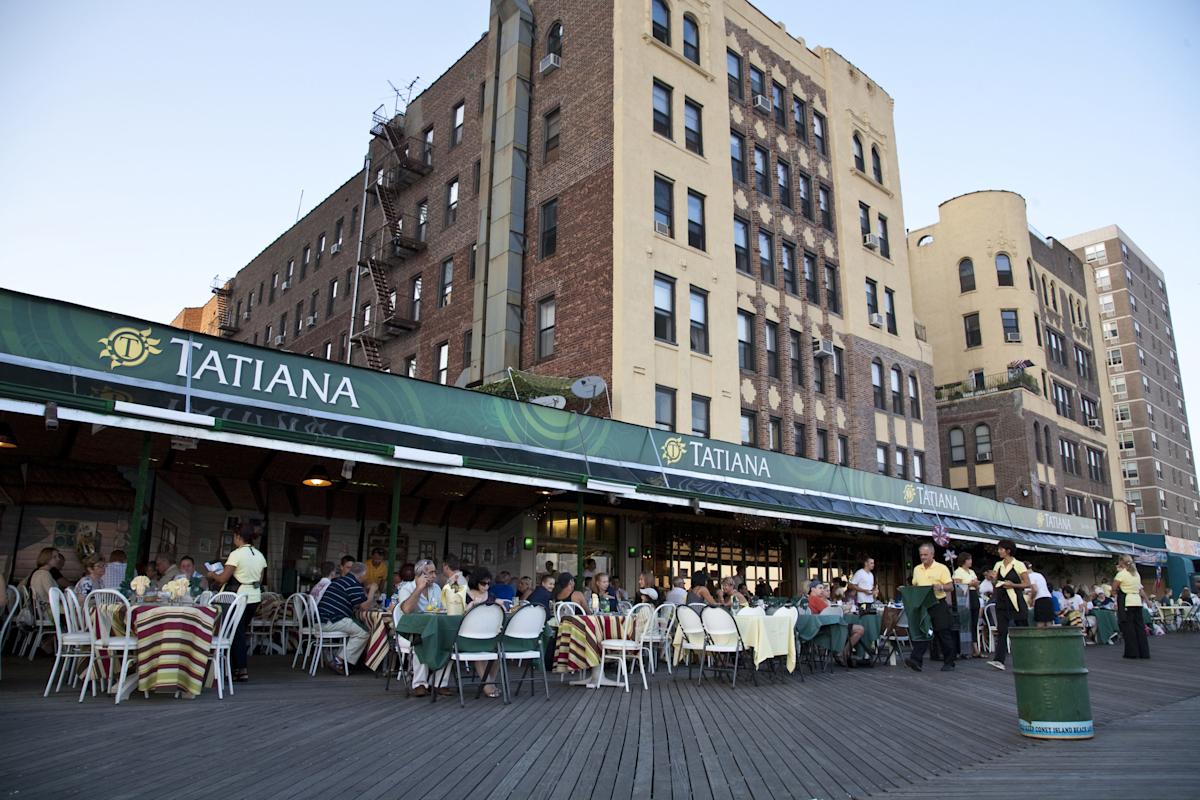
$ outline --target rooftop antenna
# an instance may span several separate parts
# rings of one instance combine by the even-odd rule
[[[395,95],[393,116],[400,114],[401,104],[406,109],[410,101],[415,86],[419,80],[419,76],[416,76],[407,86],[403,91],[395,86],[390,80],[387,81]],[[400,99],[403,93],[403,101]]]
[[[300,194],[296,215],[296,222],[298,222],[300,218],[303,200],[304,191],[302,187]]]

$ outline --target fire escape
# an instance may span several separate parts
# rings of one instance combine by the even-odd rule
[[[389,119],[376,112],[371,130],[373,141],[384,150],[382,156],[372,162],[367,191],[375,197],[382,219],[365,232],[359,264],[360,277],[368,277],[375,293],[375,302],[370,306],[374,314],[359,303],[355,339],[362,348],[368,367],[385,371],[390,365],[382,354],[383,343],[400,334],[416,330],[419,324],[410,302],[403,307],[390,275],[393,269],[402,265],[404,260],[426,249],[427,220],[401,211],[404,192],[418,180],[432,171],[432,154],[421,141],[404,135],[404,114]]]
[[[232,290],[231,281],[221,281],[219,277],[214,279],[212,290],[216,300],[216,317],[219,336],[228,338],[236,334],[240,328],[236,313],[231,307]]]

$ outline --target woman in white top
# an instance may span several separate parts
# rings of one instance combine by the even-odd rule
[[[234,550],[227,557],[223,570],[219,573],[207,572],[206,576],[212,586],[225,587],[231,580],[236,581],[237,593],[246,597],[246,607],[235,631],[231,645],[231,664],[236,682],[248,682],[246,632],[256,613],[262,598],[261,588],[267,564],[265,557],[254,545],[260,533],[251,523],[244,523],[240,531],[233,535]]]
[[[1037,627],[1042,628],[1048,627],[1054,622],[1054,613],[1053,600],[1044,576],[1037,572],[1030,563],[1026,562],[1028,573],[1027,579],[1031,586],[1029,591],[1034,613],[1034,620]]]

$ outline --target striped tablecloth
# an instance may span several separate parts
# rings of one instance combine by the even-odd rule
[[[211,647],[220,610],[211,606],[197,606],[142,604],[133,607],[133,634],[138,640],[137,651],[130,654],[131,666],[136,670],[138,691],[148,692],[164,689],[198,695],[204,683],[212,685],[215,677],[207,674],[211,656]],[[98,607],[95,612],[111,614],[108,624],[101,626],[109,629],[114,636],[124,636],[127,629],[123,605],[112,604]],[[102,650],[96,665],[99,676],[104,679],[120,670],[120,654],[110,655]]]
[[[359,621],[367,628],[369,635],[368,643],[362,657],[363,664],[373,671],[378,671],[385,662],[392,647],[392,617],[390,612],[382,610],[372,610],[358,612]]]
[[[601,644],[604,639],[626,639],[626,616],[616,614],[564,617],[559,623],[554,658],[554,671],[559,672],[571,672],[588,670],[600,664],[601,656]]]

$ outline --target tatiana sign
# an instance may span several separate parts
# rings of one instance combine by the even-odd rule
[[[554,473],[575,481],[595,476],[608,469],[651,490],[662,488],[794,511],[787,498],[808,495],[844,499],[852,505],[884,505],[943,517],[948,528],[969,529],[963,519],[996,526],[1095,537],[1094,521],[997,502],[978,496],[779,453],[568,412],[177,329],[115,314],[0,289],[0,396],[54,398],[67,405],[72,395],[88,402],[118,399],[171,410],[201,413],[260,427],[265,437],[276,431],[308,431],[329,437],[389,446],[406,436],[424,439],[420,446],[474,459],[484,469],[507,467],[530,474]]]

